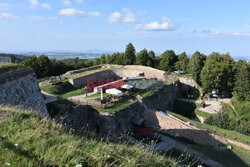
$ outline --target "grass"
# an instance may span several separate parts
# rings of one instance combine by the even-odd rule
[[[143,98],[151,96],[159,90],[157,89],[153,87],[153,88],[148,89],[144,91],[141,93],[138,94]]]
[[[103,109],[98,109],[106,112],[114,113],[123,109],[129,106],[130,105],[131,105],[137,102],[138,101],[132,101],[128,100],[120,103],[118,103],[109,108]]]
[[[74,166],[78,165],[87,166],[161,166],[182,166],[180,160],[175,158],[167,157],[145,150],[137,146],[128,144],[129,143],[123,141],[115,143],[100,139],[92,134],[84,133],[78,134],[72,131],[67,130],[62,126],[50,121],[50,122],[30,112],[22,112],[7,108],[0,108],[0,115],[6,112],[12,113],[0,122],[0,166],[25,166]],[[187,164],[183,164],[183,166],[187,166]]]
[[[205,118],[209,117],[211,114],[210,114],[206,112],[204,112],[199,110],[201,104],[200,103],[196,103],[196,107],[195,111],[194,111],[196,115],[201,116]]]
[[[74,88],[68,81],[64,81],[60,83],[57,85],[52,85],[52,84],[45,81],[40,84],[41,91],[42,90],[50,94],[62,97],[70,97],[80,95],[89,92],[86,88]]]
[[[72,79],[82,77],[87,75],[94,74],[94,73],[106,70],[110,70],[119,69],[121,68],[99,68],[99,69],[88,71],[80,73],[70,75],[69,77]]]
[[[21,70],[25,69],[25,67],[20,65],[14,64],[7,64],[5,65],[0,65],[0,75],[4,75],[5,74],[10,73]]]

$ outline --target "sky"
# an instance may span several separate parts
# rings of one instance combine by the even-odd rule
[[[23,51],[82,51],[90,49],[97,49],[123,52],[126,46],[129,42],[133,43],[137,51],[144,49],[152,50],[159,54],[167,50],[172,49],[178,54],[184,51],[188,54],[192,54],[197,50],[207,55],[214,51],[222,53],[229,53],[234,57],[239,57],[250,58],[250,0],[244,0],[153,0],[128,0],[124,1],[116,0],[0,0],[0,51],[8,52]]]

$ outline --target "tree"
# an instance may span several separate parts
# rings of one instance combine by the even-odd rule
[[[102,54],[100,58],[100,64],[105,64],[106,63],[105,58],[105,54]]]
[[[74,60],[74,64],[72,64],[76,67],[78,67],[79,63],[79,57],[76,57]]]
[[[154,51],[150,50],[152,51],[149,51],[148,56],[149,54],[149,59],[148,66],[153,67],[154,68],[156,63],[155,62],[155,55]]]
[[[40,76],[38,77],[43,77],[48,76],[50,68],[50,60],[47,56],[43,55],[42,55],[37,58],[37,62],[39,67],[39,74]]]
[[[160,57],[159,69],[160,68],[162,70],[170,72],[174,71],[174,65],[177,59],[175,52],[172,50],[168,50],[164,52]]]
[[[250,97],[250,78],[249,71],[250,69],[248,67],[247,62],[243,60],[239,60],[237,63],[237,65],[235,77],[234,90],[239,98],[242,100],[248,99],[247,98],[249,95]]]
[[[30,67],[33,68],[38,78],[40,76],[39,71],[39,66],[37,61],[37,57],[34,55],[30,57],[29,57],[25,60],[20,63],[26,67]]]
[[[192,56],[192,58],[190,60],[188,65],[190,74],[191,74],[193,79],[199,84],[201,85],[200,78],[200,74],[205,62],[206,58],[206,56],[205,55],[200,53],[201,52],[196,51]]]
[[[126,46],[125,55],[127,57],[127,61],[126,64],[133,65],[137,64],[136,63],[136,57],[135,53],[136,53],[134,46],[133,47],[132,43],[130,43]]]
[[[111,57],[108,53],[105,58],[105,63],[108,64],[112,64],[111,61]]]
[[[136,59],[137,65],[140,65],[147,66],[149,61],[149,57],[148,53],[146,49],[141,50],[138,54],[137,52]]]
[[[176,63],[175,64],[175,69],[177,70],[186,72],[187,71],[187,67],[188,65],[189,59],[186,54],[186,52],[181,53],[180,55],[178,55],[177,59],[178,59]]]
[[[229,54],[223,54],[215,53],[215,52],[208,56],[208,57],[203,68],[201,72],[201,81],[204,92],[210,92],[214,89],[218,89],[220,93],[221,92],[229,92],[232,90],[233,86],[233,81],[235,68],[235,64],[233,59],[231,58]]]
[[[95,58],[93,62],[93,63],[95,66],[100,64],[100,62],[101,62],[99,58]]]

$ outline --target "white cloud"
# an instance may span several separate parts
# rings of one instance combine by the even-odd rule
[[[108,19],[110,23],[117,23],[121,21],[123,17],[122,16],[120,12],[115,12],[111,14]]]
[[[0,20],[11,20],[19,18],[17,17],[19,16],[12,15],[14,14],[6,13],[0,13]]]
[[[41,7],[42,6],[45,10],[46,9],[50,10],[51,8],[50,4],[46,3],[42,3]]]
[[[134,23],[138,22],[138,20],[135,14],[133,13],[128,9],[124,9],[123,12],[124,10],[124,15],[119,12],[117,12],[111,13],[108,19],[110,23]]]
[[[35,8],[38,7],[39,3],[38,0],[28,0],[29,3],[31,8]]]
[[[72,6],[72,4],[71,0],[64,0],[63,3],[65,6]]]
[[[169,31],[177,29],[177,25],[169,18],[167,17],[163,17],[162,20],[162,22],[155,21],[145,24],[139,24],[135,27],[138,29],[152,31]]]
[[[89,12],[87,13],[83,11],[74,9],[75,8],[66,8],[68,9],[63,9],[58,13],[61,15],[76,17],[83,17],[90,18],[94,18],[98,17],[102,15],[100,12]]]
[[[123,19],[123,22],[126,23],[134,23],[138,22],[138,20],[135,14],[133,13],[128,9],[124,9],[124,11],[126,14]]]
[[[72,8],[68,8],[66,9],[62,9],[59,13],[59,14],[69,16],[79,17],[83,17],[86,16],[85,12],[83,11],[77,10]]]

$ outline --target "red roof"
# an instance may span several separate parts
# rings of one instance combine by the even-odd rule
[[[93,88],[96,89],[113,89],[111,88],[121,89],[122,86],[126,84],[127,83],[123,81],[125,80],[119,79],[121,80],[117,80],[113,82],[112,82],[102,85],[95,87]]]

